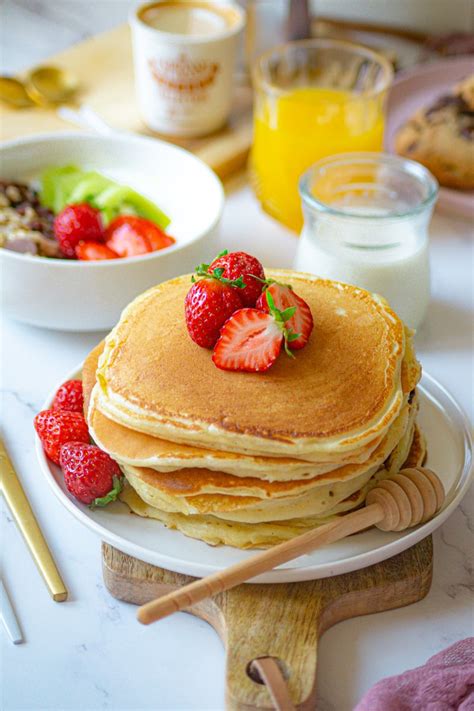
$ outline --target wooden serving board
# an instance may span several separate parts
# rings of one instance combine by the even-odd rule
[[[251,679],[247,671],[251,661],[260,657],[270,656],[278,659],[286,677],[293,703],[299,710],[315,709],[317,650],[318,638],[331,626],[348,618],[401,607],[420,600],[428,593],[431,584],[433,555],[432,540],[431,535],[410,549],[390,559],[362,570],[329,578],[302,583],[243,585],[195,605],[188,611],[211,623],[225,644],[227,656],[226,673],[226,694],[227,708],[237,711],[273,708],[266,686]],[[113,596],[129,603],[142,604],[192,580],[193,578],[152,566],[120,552],[104,542],[103,547],[103,573],[106,586]]]
[[[185,138],[179,139],[161,136],[148,129],[140,118],[135,97],[130,31],[126,24],[115,29],[95,36],[45,60],[42,64],[54,64],[72,72],[80,80],[80,90],[76,100],[77,104],[85,103],[98,113],[105,121],[115,128],[158,137],[177,144],[193,152],[207,163],[223,178],[242,168],[245,164],[251,144],[252,130],[251,108],[252,102],[252,91],[248,84],[236,84],[233,109],[228,125],[221,130],[203,138]],[[37,133],[80,130],[58,117],[54,107],[19,109],[14,109],[2,106],[1,136],[3,141]]]

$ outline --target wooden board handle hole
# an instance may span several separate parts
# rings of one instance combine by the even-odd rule
[[[278,667],[284,679],[288,680],[290,675],[286,665],[282,660],[276,657],[267,655],[255,658],[248,663],[246,668],[246,672],[250,679],[256,683],[263,685],[266,684],[262,677],[259,670],[259,666],[254,663],[259,660],[266,659],[270,659],[274,661]]]
[[[271,656],[262,656],[252,660],[247,664],[246,673],[252,681],[258,684],[265,685],[276,710],[279,711],[295,711],[290,695],[287,681],[289,674],[286,664],[279,658]]]

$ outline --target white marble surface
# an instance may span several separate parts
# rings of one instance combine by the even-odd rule
[[[100,564],[100,542],[72,518],[44,486],[34,455],[32,420],[48,393],[79,362],[99,339],[101,334],[71,334],[48,332],[4,321],[2,344],[2,429],[8,447],[71,593],[69,602],[59,605],[50,600],[8,510],[2,509],[2,576],[15,606],[27,642],[14,648],[1,632],[2,707],[6,709],[90,710],[107,709],[224,709],[224,651],[214,631],[203,622],[182,613],[146,629],[136,623],[134,607],[113,600],[103,586]],[[379,679],[417,665],[452,642],[474,633],[472,610],[473,493],[435,535],[434,582],[429,596],[415,606],[345,622],[327,632],[320,645],[318,681],[320,711],[350,711],[364,692]],[[417,338],[417,349],[425,369],[447,386],[472,417],[473,372],[472,368],[473,234],[467,222],[438,214],[432,223],[433,300],[425,326]],[[3,5],[10,29],[3,29],[12,55],[1,60],[11,71],[35,61],[89,32],[97,12],[96,30],[120,20],[130,2],[45,2],[8,0]],[[223,244],[230,248],[249,248],[271,266],[290,265],[297,240],[260,212],[249,190],[237,180],[229,194],[223,225]]]

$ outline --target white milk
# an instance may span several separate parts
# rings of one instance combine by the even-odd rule
[[[388,213],[381,208],[373,208],[369,210],[373,218],[320,215],[312,225],[305,223],[294,265],[297,270],[310,272],[322,277],[350,283],[384,296],[394,310],[409,327],[416,329],[422,323],[430,298],[430,278],[428,248],[425,218],[420,225],[413,216],[409,218],[383,218]],[[367,216],[369,209],[352,207],[350,212]]]

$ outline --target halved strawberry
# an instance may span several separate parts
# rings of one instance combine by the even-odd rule
[[[122,257],[130,257],[145,253],[162,249],[174,244],[174,238],[166,234],[156,225],[149,220],[139,217],[131,215],[121,215],[114,219],[108,226],[105,232],[106,243],[108,247]]]
[[[120,216],[110,223],[105,232],[106,243],[107,247],[121,257],[131,257],[151,252],[152,248],[148,238],[143,234],[134,229],[124,217]]]
[[[90,241],[91,242],[79,242],[75,249],[76,255],[79,260],[101,260],[118,259],[119,255],[112,250],[106,245],[102,243]]]
[[[220,336],[215,346],[212,357],[215,365],[221,369],[238,371],[261,372],[268,370],[277,358],[280,352],[284,338],[282,330],[273,316],[255,308],[244,308],[238,310],[226,321],[221,330]]]
[[[297,350],[302,348],[307,344],[313,328],[313,318],[309,305],[288,286],[280,284],[276,282],[271,282],[265,291],[262,293],[257,301],[256,308],[268,313],[271,311],[267,298],[268,293],[273,297],[273,301],[276,308],[281,311],[293,307],[295,308],[295,312],[286,322],[286,327],[294,333],[292,334],[298,334],[298,338],[290,338],[288,341],[288,347],[293,350]]]

